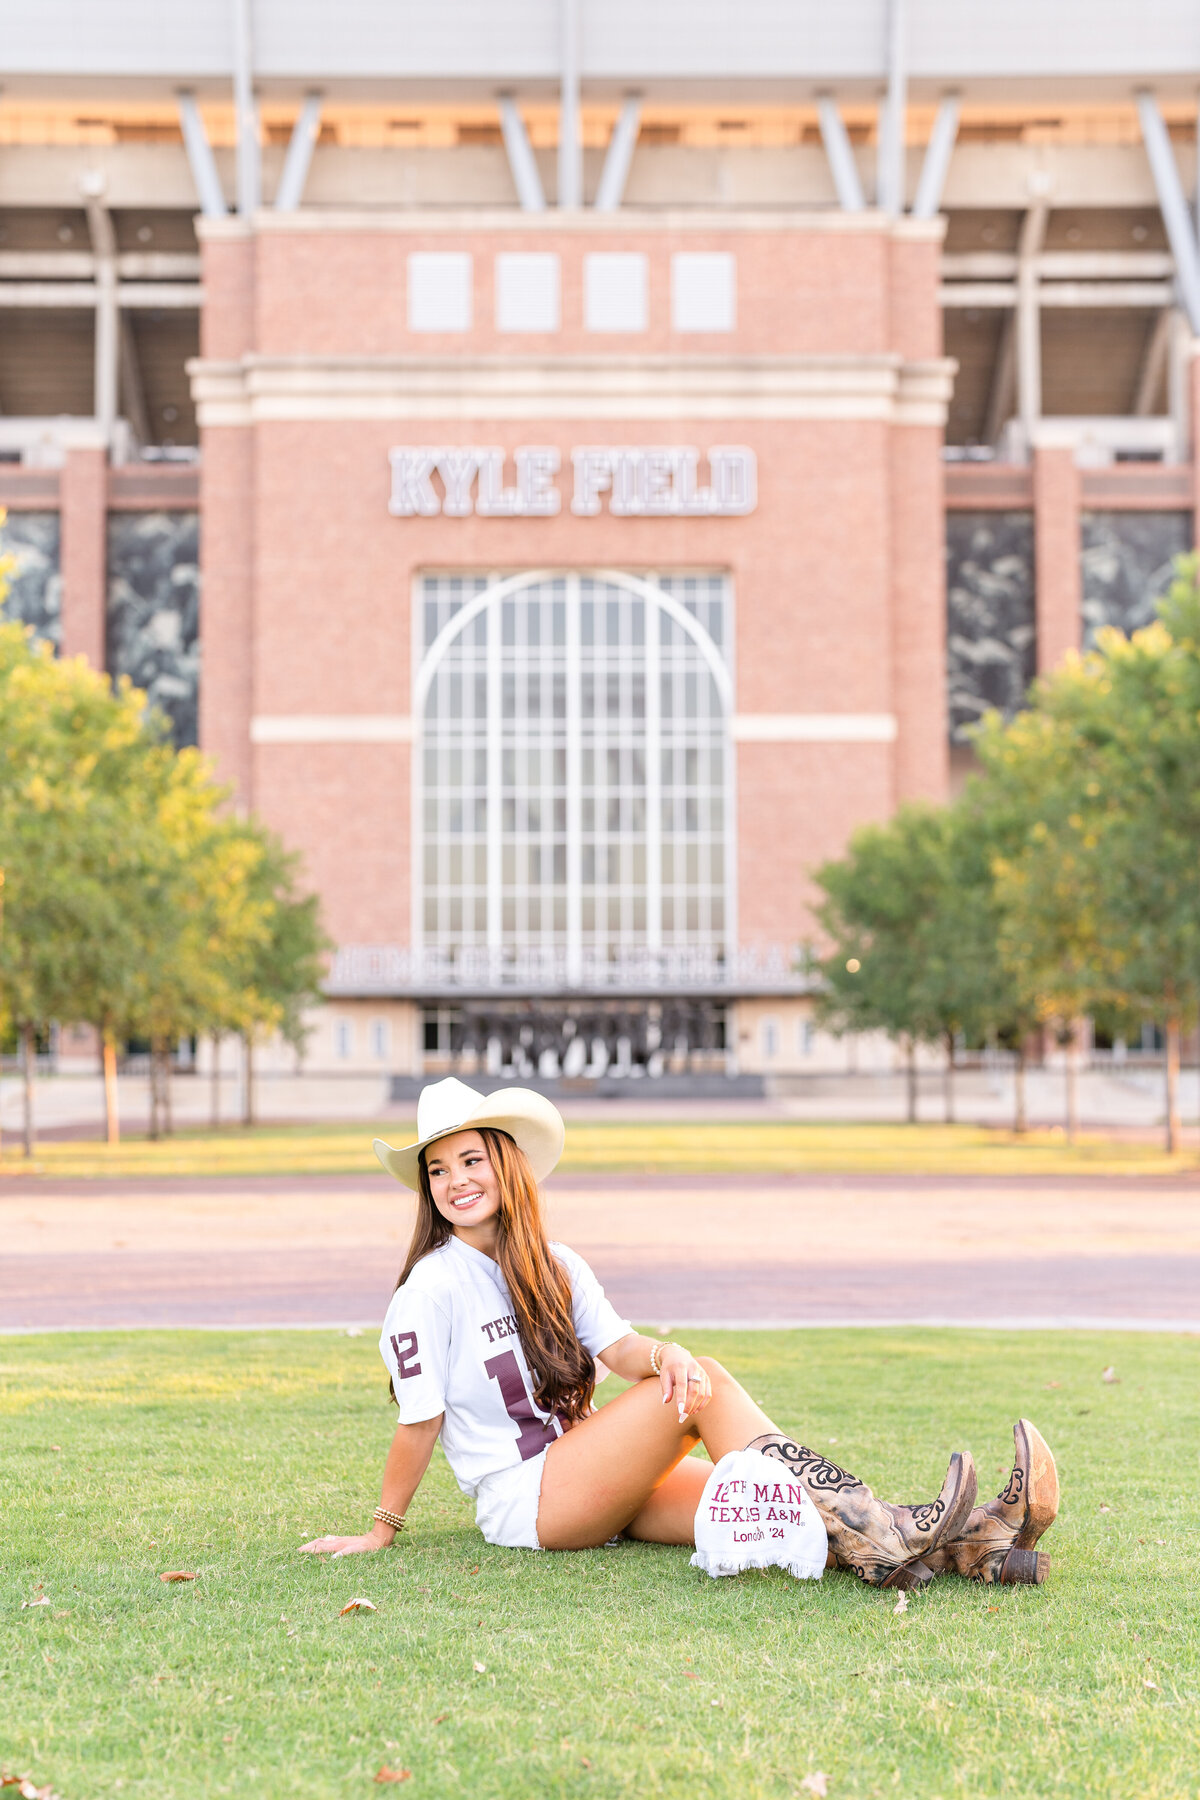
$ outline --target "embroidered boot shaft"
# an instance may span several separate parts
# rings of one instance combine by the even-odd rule
[[[1033,1548],[1058,1515],[1059,1484],[1053,1455],[1039,1432],[1028,1420],[1020,1419],[1014,1427],[1015,1459],[1013,1468],[997,1499],[973,1510],[959,1533],[944,1536],[928,1562],[934,1573],[953,1573],[988,1584],[1041,1584],[1049,1570],[1050,1556]]]
[[[960,1534],[976,1497],[976,1475],[971,1454],[954,1453],[941,1493],[934,1501],[910,1507],[881,1502],[866,1484],[819,1453],[774,1433],[757,1438],[747,1447],[777,1458],[801,1481],[824,1520],[834,1565],[850,1569],[871,1586],[910,1588],[926,1586],[935,1572],[922,1560],[948,1537]]]

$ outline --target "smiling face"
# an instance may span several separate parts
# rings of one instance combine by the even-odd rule
[[[451,1225],[457,1235],[470,1242],[493,1238],[501,1203],[498,1175],[491,1162],[482,1135],[476,1130],[463,1130],[438,1140],[425,1152],[425,1161],[431,1194],[436,1208]]]

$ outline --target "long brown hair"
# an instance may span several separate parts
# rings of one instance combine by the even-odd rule
[[[573,1322],[571,1285],[565,1270],[549,1248],[543,1223],[539,1191],[525,1154],[507,1132],[483,1126],[478,1130],[498,1180],[499,1199],[497,1261],[512,1301],[520,1342],[534,1382],[534,1398],[541,1411],[574,1421],[588,1415],[595,1384],[595,1361],[577,1337]],[[402,1287],[418,1262],[453,1236],[453,1228],[434,1203],[423,1150],[419,1160],[419,1199],[415,1229],[396,1288]]]

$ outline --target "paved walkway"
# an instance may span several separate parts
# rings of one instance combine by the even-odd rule
[[[1200,1181],[1179,1178],[723,1177],[559,1176],[549,1188],[550,1229],[591,1261],[618,1306],[642,1323],[677,1329],[689,1324],[925,1323],[1111,1326],[1200,1331]],[[43,1183],[0,1187],[0,1330],[143,1326],[378,1324],[395,1281],[410,1231],[410,1201],[390,1183],[370,1176]]]

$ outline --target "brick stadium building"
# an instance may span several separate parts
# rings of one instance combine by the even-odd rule
[[[1193,536],[1200,267],[1194,208],[1199,51],[1185,4],[1103,13],[1071,0],[996,9],[933,0],[824,6],[721,5],[449,0],[426,15],[268,0],[159,9],[46,1],[8,24],[0,118],[0,481],[20,614],[64,649],[134,676],[303,858],[338,946],[308,1066],[414,1075],[448,1067],[529,1074],[792,1077],[853,1055],[814,1033],[796,950],[811,934],[811,869],[907,797],[944,798],[971,757],[965,730],[986,706],[1018,707],[1029,679],[1109,622],[1135,627]]]

